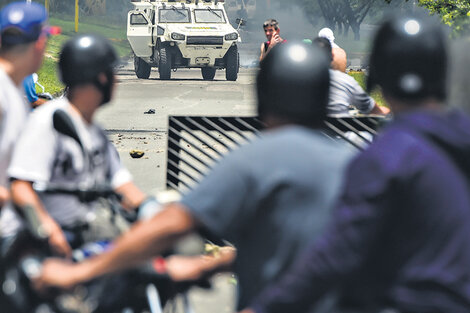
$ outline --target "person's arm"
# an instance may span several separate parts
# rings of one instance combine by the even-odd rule
[[[4,142],[5,130],[4,131],[5,120],[5,116],[4,109],[0,101],[0,159],[7,159],[7,156],[10,150]],[[10,194],[8,188],[0,185],[0,209],[1,209],[10,198]],[[0,165],[0,184],[6,179],[6,174],[7,173],[3,172],[7,170]]]
[[[134,267],[142,263],[151,257],[159,254],[171,246],[174,242],[190,232],[196,227],[196,222],[185,207],[178,203],[174,203],[169,205],[162,211],[149,220],[138,222],[126,233],[113,242],[113,248],[103,254],[78,264],[69,263],[62,260],[50,259],[45,261],[39,278],[35,282],[36,288],[52,287],[69,288],[75,285],[103,275]]]
[[[222,238],[231,239],[224,236],[245,223],[244,216],[251,213],[240,210],[247,198],[247,193],[250,188],[249,183],[243,174],[239,164],[239,159],[233,155],[237,152],[233,152],[215,165],[213,169],[193,190],[183,197],[180,203],[173,203],[168,205],[152,218],[138,222],[132,228],[113,243],[113,249],[101,255],[77,265],[68,264],[57,260],[49,260],[45,262],[42,274],[37,282],[37,286],[53,286],[66,288],[102,275],[125,269],[140,264],[151,257],[155,256],[173,245],[175,241],[197,228],[204,228],[212,234]]]
[[[108,147],[107,150],[107,159],[109,163],[111,178],[111,185],[116,192],[122,196],[121,206],[126,210],[131,210],[136,208],[146,199],[146,195],[136,186],[132,179],[132,176],[128,170],[124,166],[121,161],[118,153],[115,146],[109,141],[105,135]]]
[[[38,196],[32,187],[32,183],[27,181],[19,180],[14,180],[11,184],[11,193],[12,199],[16,206],[20,209],[27,206],[32,207],[41,222],[41,226],[43,230],[49,237],[49,244],[54,252],[55,252],[59,255],[69,257],[71,256],[71,249],[61,228],[48,213],[46,209],[43,206]]]
[[[41,112],[35,111],[30,115],[21,135],[16,143],[11,161],[8,170],[8,176],[13,180],[11,184],[11,194],[12,200],[16,206],[20,209],[26,206],[31,206],[35,211],[41,221],[43,230],[49,235],[49,242],[53,251],[62,256],[71,256],[71,251],[64,234],[59,226],[49,214],[36,193],[31,186],[33,181],[47,182],[50,176],[52,165],[54,162],[56,154],[56,135],[52,125],[52,121],[45,111]]]
[[[376,103],[374,103],[374,107],[372,109],[369,113],[370,114],[382,115],[386,115],[390,113],[390,109],[389,108],[384,106],[380,106]]]
[[[124,209],[129,210],[137,208],[146,198],[146,195],[132,182],[127,182],[116,188],[116,192],[123,197],[121,203]]]
[[[189,256],[182,256],[178,255],[167,257],[165,266],[168,274],[173,281],[192,281],[211,276],[213,274],[218,272],[230,270],[233,262],[236,256],[236,252],[235,248],[228,246],[222,247],[215,253],[207,255]]]
[[[260,60],[261,62],[272,49],[274,47],[278,44],[283,42],[284,41],[277,32],[272,37],[266,50],[265,52],[265,45],[266,44],[262,43],[261,48]]]
[[[7,188],[0,186],[0,211],[3,206],[4,206],[6,202],[8,202],[10,198],[10,194]]]
[[[265,50],[265,46],[264,42],[261,44],[260,53],[259,61],[262,61],[264,58],[267,52]]]
[[[28,75],[23,81],[23,85],[25,93],[29,102],[32,104],[39,99],[37,94],[36,91],[34,80],[32,75]]]
[[[47,102],[48,100],[40,98],[39,98],[33,102],[32,103],[33,108],[36,108]]]
[[[348,76],[349,83],[345,82],[349,85],[349,89],[351,93],[352,97],[352,105],[358,109],[360,113],[367,114],[372,114],[385,115],[391,112],[387,107],[382,107],[377,104],[373,98],[369,96],[359,84],[352,76]]]

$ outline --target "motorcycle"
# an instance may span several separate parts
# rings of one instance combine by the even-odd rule
[[[110,276],[101,277],[67,292],[55,289],[51,289],[46,292],[37,292],[32,286],[31,282],[40,275],[41,265],[45,258],[52,256],[52,252],[49,247],[47,232],[43,229],[34,209],[30,207],[24,207],[20,210],[26,226],[14,239],[10,244],[7,252],[1,260],[3,279],[1,285],[0,307],[2,312],[37,313],[93,313],[116,312],[142,312],[161,313],[166,305],[171,305],[177,295],[182,295],[186,313],[193,312],[188,300],[186,292],[191,286],[196,285],[206,288],[210,287],[206,280],[174,284],[168,275],[155,265],[159,262],[151,262],[143,266]],[[120,196],[113,191],[109,186],[95,186],[87,188],[78,188],[74,186],[56,186],[44,184],[33,184],[33,188],[38,192],[71,194],[77,197],[81,202],[89,202],[101,199],[108,201],[113,216],[121,216],[123,212],[119,205]],[[73,261],[79,262],[113,248],[109,241],[101,241],[85,242],[79,247],[73,250]],[[54,113],[53,121],[54,127],[57,131],[74,139],[82,148],[83,153],[86,153],[70,118],[64,111],[59,110]],[[125,217],[133,222],[139,218],[147,218],[159,210],[160,204],[156,201],[146,201],[141,207],[137,214]]]
[[[39,227],[30,226],[17,236],[4,260],[4,279],[2,285],[2,290],[4,297],[1,302],[2,312],[37,313],[94,313],[117,312],[142,312],[161,313],[166,306],[173,306],[177,295],[182,295],[185,307],[184,312],[192,312],[186,293],[189,288],[195,285],[207,288],[211,286],[205,281],[181,283],[177,284],[173,283],[167,274],[158,271],[152,263],[114,275],[97,279],[68,291],[61,291],[53,288],[44,293],[39,293],[31,287],[31,282],[40,274],[42,261],[51,255],[46,238]],[[73,251],[74,261],[82,260],[100,253],[100,249],[90,249],[91,246],[103,246],[100,242],[86,243],[83,247]],[[25,211],[31,210],[30,216],[34,216],[33,208],[26,208]]]

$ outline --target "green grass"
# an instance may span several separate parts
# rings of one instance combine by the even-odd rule
[[[40,70],[38,71],[39,81],[40,84],[45,87],[45,91],[51,93],[52,95],[56,95],[61,93],[64,87],[60,82],[57,77],[56,65],[56,61],[50,58],[45,58],[42,66]],[[43,91],[40,87],[36,86],[36,90],[38,93]]]
[[[79,33],[97,33],[111,40],[117,52],[121,56],[125,56],[131,54],[131,49],[126,37],[126,21],[123,21],[121,25],[111,23],[107,23],[104,19],[101,20],[96,17],[83,17],[79,23]],[[49,24],[59,26],[62,28],[62,34],[70,38],[75,35],[75,23],[72,16],[67,16],[60,19],[52,17]]]
[[[366,81],[365,73],[360,71],[350,71],[348,74],[352,76],[360,85],[365,91],[366,89]],[[371,95],[378,105],[385,106],[386,106],[385,100],[384,99],[380,91],[378,90],[374,90]]]
[[[47,46],[43,65],[38,72],[39,82],[45,87],[45,91],[54,94],[59,94],[65,87],[61,84],[57,75],[56,65],[58,60],[61,47],[66,41],[76,35],[75,30],[75,24],[72,16],[66,16],[61,18],[53,17],[50,18],[50,24],[61,27],[63,32],[59,35],[50,37]],[[120,57],[126,56],[131,53],[131,49],[126,37],[126,26],[125,21],[120,25],[113,24],[96,18],[81,18],[79,25],[79,33],[97,33],[109,39],[115,48]],[[38,92],[42,91],[37,88]]]

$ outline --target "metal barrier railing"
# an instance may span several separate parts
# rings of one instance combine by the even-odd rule
[[[255,117],[219,117],[189,116],[169,116],[166,180],[166,187],[180,191],[191,189],[193,185],[199,181],[212,166],[222,155],[244,143],[250,141],[254,136],[258,136],[263,126],[262,122]],[[376,135],[379,127],[387,120],[383,117],[379,116],[363,116],[359,117],[328,117],[325,121],[324,135],[333,140],[343,140],[361,150],[370,143]]]

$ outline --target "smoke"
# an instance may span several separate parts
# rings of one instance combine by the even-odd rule
[[[304,13],[297,5],[290,5],[292,6],[278,7],[274,7],[271,9],[269,14],[260,15],[254,18],[253,21],[259,31],[258,34],[260,41],[264,41],[265,38],[262,26],[265,20],[269,18],[275,18],[279,23],[281,31],[281,36],[286,39],[293,40],[300,40],[306,38],[312,38],[316,35],[313,27],[306,18]]]
[[[470,40],[467,38],[454,41],[451,46],[449,59],[450,63],[449,65],[448,90],[449,93],[448,102],[450,106],[461,108],[470,114],[470,90],[469,86],[470,82],[470,52]]]
[[[312,25],[307,17],[305,11],[292,1],[285,1],[281,2],[271,1],[271,6],[269,10],[262,10],[260,7],[255,14],[249,14],[247,19],[248,23],[241,31],[241,35],[243,42],[241,46],[240,60],[241,66],[256,66],[259,56],[261,43],[266,40],[262,26],[264,21],[270,18],[276,19],[279,23],[281,31],[281,37],[289,41],[315,38],[321,28],[327,27],[326,23],[319,12],[317,19],[309,18],[316,21],[316,25]],[[393,5],[381,4],[375,4],[373,12],[365,21],[361,26],[361,41],[354,41],[351,29],[347,37],[342,36],[338,30],[334,30],[336,38],[335,42],[348,52],[348,62],[350,66],[362,68],[366,66],[367,62],[370,43],[372,37],[378,24],[383,20],[383,16],[392,12],[408,12],[413,8],[411,3],[403,1],[404,2],[396,1]],[[231,22],[234,21],[236,17],[232,15]],[[260,3],[263,1],[256,1]]]

